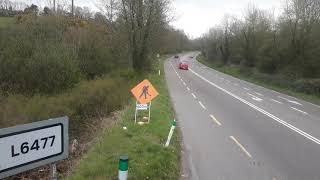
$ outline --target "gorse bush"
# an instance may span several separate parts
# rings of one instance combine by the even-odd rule
[[[17,24],[6,29],[1,29],[0,34],[0,87],[1,91],[8,94],[13,93],[21,93],[29,95],[33,95],[37,93],[43,94],[58,93],[75,86],[82,79],[94,79],[103,75],[115,69],[117,61],[116,56],[111,50],[111,43],[108,39],[107,33],[99,28],[98,32],[97,27],[93,22],[81,23],[76,23],[84,21],[60,16],[43,16],[25,15]]]

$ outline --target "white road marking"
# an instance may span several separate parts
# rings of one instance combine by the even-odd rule
[[[301,106],[304,106],[302,104],[296,101],[288,101],[291,103]]]
[[[290,101],[290,100],[281,96],[278,96],[278,98],[288,101]]]
[[[206,107],[201,103],[203,102],[199,101],[200,106],[205,110],[206,110]]]
[[[187,90],[190,91],[190,88],[188,87],[187,86]]]
[[[260,98],[253,95],[249,93],[246,93],[250,96],[251,96],[252,99],[256,101],[259,101],[260,102],[264,100]]]
[[[257,92],[253,92],[256,94],[260,96],[265,96],[262,94]]]
[[[265,88],[265,87],[260,86],[258,87],[260,87],[267,90],[271,91],[276,94],[279,95],[280,95],[282,94],[274,90]],[[306,103],[320,109],[320,106],[306,101],[303,102]],[[259,85],[257,85],[246,81],[241,80],[240,81],[253,85],[257,86]],[[297,98],[292,96],[286,95],[289,97],[296,100],[301,100]],[[235,80],[239,80],[240,79],[235,78],[231,76],[231,78]]]
[[[194,99],[197,99],[196,95],[193,93],[191,93]]]
[[[296,108],[292,107],[290,108],[292,109],[299,112],[304,114],[308,114],[308,113]]]
[[[186,83],[184,82],[183,81],[183,85],[186,86]]]
[[[259,102],[263,101],[263,99],[257,97],[253,97],[252,99]]]
[[[272,101],[280,104],[284,104],[282,102],[272,99],[271,100]]]
[[[294,131],[308,139],[320,145],[320,140],[309,134],[292,125],[291,124],[284,121],[272,114],[268,112],[241,98],[224,89],[208,80],[202,76],[195,72],[191,69],[189,69],[190,71],[201,79],[205,81],[218,89],[219,89],[229,95],[243,103],[247,105],[265,115]]]
[[[251,89],[244,87],[242,88],[248,91]]]
[[[293,101],[289,99],[279,96],[278,97],[278,98],[283,99],[293,104],[294,104],[302,106],[302,104],[296,101]]]
[[[210,116],[217,125],[219,126],[223,125],[211,114]]]
[[[252,158],[252,156],[245,148],[234,136],[230,136],[230,137],[240,148],[249,158]]]

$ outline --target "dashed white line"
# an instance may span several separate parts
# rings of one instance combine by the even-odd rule
[[[284,104],[282,102],[272,99],[271,100],[272,101],[280,104]]]
[[[248,91],[251,89],[244,87],[242,88]]]
[[[278,98],[288,101],[292,101],[289,99],[285,98],[281,96],[278,96]]]
[[[210,116],[217,125],[219,126],[223,125],[211,114]]]
[[[265,96],[262,94],[257,92],[253,92],[256,94],[260,96]]]
[[[203,102],[199,101],[200,106],[205,110],[206,110],[206,107],[201,103]]]
[[[279,123],[294,131],[308,139],[320,145],[320,140],[313,136],[294,126],[284,121],[272,114],[268,112],[261,108],[260,108],[253,104],[239,97],[217,85],[213,83],[207,79],[197,73],[190,68],[189,67],[190,72],[191,72],[197,76],[201,79],[210,84],[213,86],[229,95],[243,103],[247,105],[261,113],[269,117]]]
[[[302,104],[296,101],[293,101],[289,99],[279,96],[278,97],[278,98],[283,99],[293,104],[294,104],[302,106]]]
[[[264,100],[260,98],[253,95],[249,93],[246,93],[250,96],[251,96],[252,99],[256,101],[260,101],[259,102]]]
[[[296,108],[292,107],[290,108],[292,109],[299,112],[304,114],[308,114],[308,113]]]
[[[249,158],[252,158],[252,156],[245,148],[234,136],[230,136],[230,137],[240,148]]]
[[[184,82],[183,81],[183,85],[186,86],[186,83]]]
[[[191,91],[189,87],[186,88],[188,89],[186,90]]]
[[[193,93],[191,93],[194,99],[197,99],[196,95]]]

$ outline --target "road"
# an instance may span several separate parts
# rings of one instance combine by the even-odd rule
[[[176,113],[185,149],[183,154],[187,159],[187,164],[190,170],[189,179],[209,180],[218,179],[227,180],[231,179],[258,180],[320,180],[320,107],[312,104],[232,77],[209,68],[197,62],[194,57],[198,53],[185,53],[180,55],[180,59],[188,63],[190,67],[189,71],[178,70],[178,60],[174,58],[168,59],[165,64],[165,72],[170,94]]]

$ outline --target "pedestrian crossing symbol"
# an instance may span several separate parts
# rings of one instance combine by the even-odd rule
[[[160,94],[157,91],[150,82],[150,81],[146,79],[146,80],[143,81],[130,91],[132,92],[132,93],[135,97],[139,103],[144,104],[150,103],[153,99],[157,97]]]

